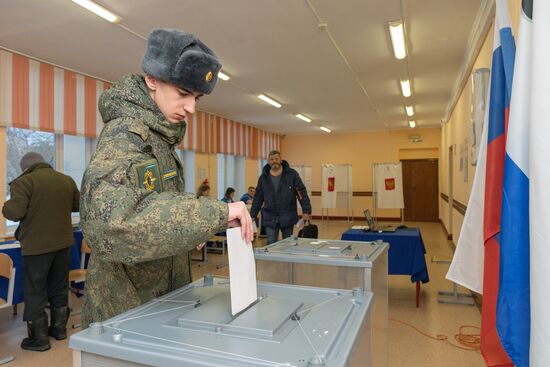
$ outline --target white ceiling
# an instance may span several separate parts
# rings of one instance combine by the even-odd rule
[[[219,81],[213,94],[200,100],[199,109],[217,114],[282,134],[322,133],[316,126],[324,125],[336,132],[347,132],[407,128],[407,118],[403,106],[411,101],[415,105],[417,127],[437,127],[444,115],[466,54],[466,49],[475,19],[483,0],[219,0],[105,0],[97,1],[123,18],[120,25],[113,25],[68,0],[18,0],[0,2],[0,46],[112,82],[127,72],[138,72],[146,41],[126,30],[122,26],[144,37],[154,28],[164,27],[180,29],[197,34],[221,59],[224,71],[233,77],[229,82]],[[403,60],[394,59],[387,29],[387,21],[405,18],[409,56]],[[406,99],[400,94],[399,79],[410,75],[413,85],[413,97]],[[260,93],[267,94],[284,105],[277,110],[254,97]],[[295,117],[295,113],[303,113],[314,120],[310,125]],[[319,22],[326,23],[326,31],[319,28]]]

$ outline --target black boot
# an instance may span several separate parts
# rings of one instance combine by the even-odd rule
[[[69,308],[65,306],[66,307],[51,308],[51,321],[49,329],[49,335],[53,337],[57,340],[62,340],[67,338],[67,331],[66,326],[69,316]]]
[[[50,349],[50,346],[48,334],[48,321],[47,314],[45,313],[41,317],[32,321],[27,321],[28,337],[22,340],[21,347],[22,349],[34,351],[45,351]]]

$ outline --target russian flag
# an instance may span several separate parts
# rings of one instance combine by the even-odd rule
[[[531,312],[530,331],[530,349],[529,360],[530,366],[539,367],[550,366],[550,222],[550,168],[548,162],[550,155],[550,116],[549,112],[550,92],[550,0],[534,0],[532,8],[532,39],[531,56],[527,57],[528,63],[527,68],[531,67],[530,85],[529,146],[529,196],[530,272],[530,308]]]
[[[481,331],[481,352],[488,366],[513,366],[502,345],[496,327],[496,307],[499,288],[501,225],[502,194],[506,139],[513,76],[515,52],[515,46],[510,23],[507,0],[497,0],[494,38],[489,106],[486,167],[483,231],[484,249],[483,300]]]
[[[489,102],[490,106],[482,136],[487,137],[487,145],[481,146],[469,204],[453,261],[447,277],[474,290],[479,287],[483,288],[481,351],[488,366],[511,366],[509,356],[515,365],[543,367],[550,366],[550,259],[550,169],[547,161],[550,156],[550,115],[548,111],[550,94],[550,0],[523,0],[520,24],[517,58],[514,71],[514,44],[509,25],[506,0],[497,0],[492,73]],[[483,229],[484,253],[479,253],[481,238],[476,221],[484,223]],[[510,106],[509,123],[507,127],[508,106]],[[478,280],[483,272],[483,284]],[[486,195],[480,195],[483,187]],[[484,266],[479,266],[480,258]]]
[[[531,90],[531,36],[532,0],[523,2],[519,33],[517,56],[515,65],[505,157],[502,198],[502,210],[500,244],[500,269],[499,290],[497,306],[497,329],[502,343],[507,353],[517,367],[529,367],[530,323],[530,307],[529,196],[529,129]]]
[[[550,195],[548,189],[550,174],[547,159],[550,155],[550,119],[548,113],[548,102],[550,98],[550,47],[550,3],[546,0],[523,0],[520,22],[517,61],[515,71],[508,139],[506,149],[502,214],[501,269],[500,289],[497,308],[497,328],[504,347],[515,364],[520,367],[529,366],[545,367],[550,365],[550,315],[548,306],[550,302],[550,288],[547,283],[550,278]]]

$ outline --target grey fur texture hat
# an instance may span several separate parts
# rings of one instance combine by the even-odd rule
[[[45,161],[42,155],[36,152],[28,152],[21,158],[20,165],[22,171],[24,171],[35,164],[40,163],[45,163]]]
[[[175,85],[189,91],[206,94],[210,94],[213,90],[218,78],[218,73],[221,68],[221,64],[213,52],[193,34],[174,29],[154,29],[148,36],[147,48],[142,61],[142,68],[146,74]]]

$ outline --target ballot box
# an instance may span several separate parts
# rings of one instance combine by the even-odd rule
[[[376,367],[388,366],[388,253],[389,245],[380,241],[374,242],[330,240],[290,237],[264,247],[255,249],[257,276],[258,281],[266,281],[285,284],[301,285],[328,288],[345,289],[362,288],[373,293],[372,322],[372,328],[364,331],[371,333],[371,344],[373,363]]]
[[[360,288],[349,290],[319,288],[258,282],[258,300],[235,316],[231,314],[230,286],[228,278],[208,276],[104,322],[91,324],[89,328],[71,336],[69,346],[73,351],[73,365],[89,367],[110,366],[213,366],[236,367],[259,366],[294,366],[298,367],[317,366],[372,366],[370,344],[367,334],[362,331],[370,326],[370,312],[372,293]]]

